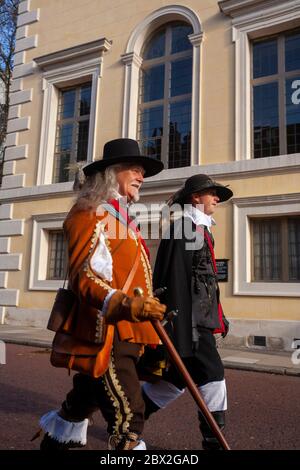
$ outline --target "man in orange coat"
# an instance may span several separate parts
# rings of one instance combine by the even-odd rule
[[[103,158],[85,166],[75,185],[79,192],[77,200],[64,222],[64,230],[68,244],[69,262],[69,285],[78,298],[75,334],[77,338],[96,343],[102,342],[102,331],[113,330],[113,344],[104,343],[109,350],[107,367],[103,376],[96,378],[81,373],[74,375],[73,386],[59,410],[50,411],[41,418],[40,423],[45,433],[40,450],[66,449],[85,445],[88,421],[93,412],[100,409],[108,425],[109,442],[107,448],[118,450],[143,450],[147,448],[141,438],[144,422],[144,403],[135,366],[145,344],[159,344],[159,339],[151,324],[150,319],[162,319],[166,308],[153,297],[152,286],[152,275],[148,257],[149,252],[137,228],[130,220],[120,201],[125,197],[129,203],[137,201],[144,178],[159,173],[163,168],[163,164],[154,158],[140,155],[137,142],[131,139],[116,139],[105,144]],[[134,290],[138,287],[142,296],[134,296]]]

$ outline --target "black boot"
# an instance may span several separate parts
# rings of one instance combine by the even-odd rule
[[[148,397],[146,393],[142,390],[142,394],[144,402],[145,402],[145,406],[144,419],[147,420],[151,414],[161,409]]]
[[[40,450],[49,452],[52,451],[62,451],[69,450],[70,446],[66,443],[62,443],[57,440],[53,438],[47,433],[46,433],[43,438],[40,445]]]
[[[59,441],[52,437],[47,433],[46,433],[43,438],[40,445],[40,450],[49,452],[50,451],[66,451],[72,448],[80,448],[84,447],[84,445],[78,442],[70,441],[66,443],[59,442]]]
[[[198,416],[200,424],[200,428],[203,438],[202,444],[203,450],[223,450],[217,439],[214,435],[206,421],[201,413],[198,413]],[[219,427],[222,432],[225,427],[225,411],[216,411],[211,413],[212,414]]]

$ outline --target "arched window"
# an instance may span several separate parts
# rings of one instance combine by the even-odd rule
[[[193,27],[185,23],[176,21],[166,24],[154,32],[146,43],[142,53],[143,62],[140,69],[139,92],[138,125],[138,137],[141,148],[145,155],[150,155],[162,160],[167,168],[175,168],[191,165],[191,124],[193,48],[188,36],[193,33]]]

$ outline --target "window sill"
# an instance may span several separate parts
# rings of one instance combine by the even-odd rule
[[[287,297],[300,297],[300,283],[280,283],[274,282],[270,283],[264,282],[240,282],[236,289],[234,291],[234,295],[257,296]]]

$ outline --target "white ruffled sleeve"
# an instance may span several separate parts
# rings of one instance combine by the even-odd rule
[[[101,231],[99,235],[97,246],[94,252],[89,261],[90,266],[94,273],[95,273],[100,277],[105,280],[111,282],[112,280],[113,263],[111,254],[106,244],[105,237],[104,233]]]

